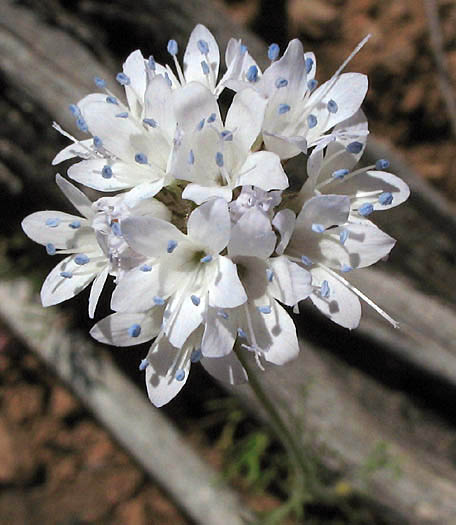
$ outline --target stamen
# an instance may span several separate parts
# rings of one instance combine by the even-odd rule
[[[349,236],[349,231],[344,229],[344,230],[341,231],[339,235],[339,240],[342,245],[344,245]]]
[[[313,223],[311,227],[312,231],[316,233],[322,233],[326,230],[325,229],[324,225],[317,223]]]
[[[78,265],[83,265],[87,264],[90,260],[89,257],[85,254],[79,254],[75,257],[74,262]]]
[[[154,304],[158,306],[161,306],[165,304],[165,300],[162,297],[158,296],[154,296],[153,299]]]
[[[245,339],[247,339],[247,335],[243,329],[238,327],[237,332],[238,337]]]
[[[342,273],[347,273],[353,270],[353,266],[352,268],[351,266],[346,264],[342,264],[340,269]]]
[[[233,139],[233,133],[229,130],[223,130],[220,134],[221,137],[223,141],[232,141]]]
[[[200,348],[197,348],[192,351],[190,358],[191,363],[196,363],[200,361],[202,356],[202,353]]]
[[[312,79],[307,82],[307,86],[309,90],[309,91],[313,91],[318,85],[318,81],[316,79]]]
[[[83,132],[88,132],[88,126],[85,120],[82,116],[79,116],[76,120],[76,126]]]
[[[106,87],[106,81],[103,79],[97,76],[94,77],[94,82],[96,86],[97,87],[102,89]]]
[[[110,226],[112,231],[115,236],[120,237],[122,236],[121,228],[119,222],[115,221],[113,221]]]
[[[207,55],[209,52],[209,47],[207,41],[200,39],[202,40],[198,40],[197,44],[198,48],[202,55]]]
[[[224,160],[223,153],[219,152],[217,152],[215,157],[216,163],[218,167],[223,167],[224,163]]]
[[[143,118],[143,123],[153,128],[157,127],[157,123],[154,119],[150,118],[145,118],[144,120]]]
[[[151,54],[148,59],[148,66],[151,71],[155,72],[156,68],[156,63],[154,58]]]
[[[269,46],[268,51],[268,57],[271,61],[275,61],[278,57],[280,52],[280,48],[278,44],[277,43],[273,43]]]
[[[101,148],[103,146],[103,142],[102,141],[98,136],[94,136],[93,139],[93,144],[96,149]]]
[[[45,249],[46,249],[46,253],[51,256],[56,254],[56,250],[55,245],[51,243],[47,243]]]
[[[172,253],[174,251],[178,244],[177,241],[173,240],[169,240],[167,246],[167,251],[168,253]]]
[[[201,61],[201,67],[204,75],[209,75],[210,71],[209,66],[206,61]]]
[[[175,378],[177,381],[182,382],[184,380],[185,376],[185,370],[181,369],[180,369],[176,371]]]
[[[312,114],[311,114],[307,116],[307,122],[309,129],[316,127],[318,122],[316,116]]]
[[[309,74],[313,66],[314,62],[312,58],[311,57],[307,57],[305,61],[305,63],[306,73]]]
[[[102,169],[101,174],[103,178],[108,179],[112,178],[113,174],[113,172],[111,166],[107,165],[104,165]]]
[[[258,78],[258,69],[256,65],[251,65],[248,69],[246,75],[247,80],[252,83],[253,83],[257,82]]]
[[[325,298],[327,298],[330,294],[330,289],[329,284],[327,280],[324,280],[321,285],[320,291],[320,295]]]
[[[258,306],[257,309],[260,313],[266,314],[270,314],[271,312],[271,306],[269,305],[265,305],[267,306]]]
[[[169,87],[172,87],[172,82],[167,72],[165,72],[165,76],[164,77]]]
[[[203,128],[205,123],[205,119],[204,118],[197,124],[196,129],[197,131],[201,131]],[[209,122],[209,119],[208,120]]]
[[[338,169],[331,174],[331,177],[337,179],[341,179],[346,176],[349,172],[349,170],[347,169]]]
[[[267,268],[266,270],[266,274],[268,282],[272,282],[273,281],[274,273],[270,268]]]
[[[390,205],[393,201],[393,196],[391,192],[383,192],[378,198],[378,202],[382,205]]]
[[[193,165],[195,161],[195,157],[192,149],[191,151],[190,149],[188,159],[188,163],[191,165]]]
[[[389,168],[390,164],[390,162],[386,159],[379,159],[378,161],[377,159],[375,166],[377,170],[383,170]]]
[[[77,117],[81,115],[81,114],[80,110],[78,106],[74,104],[70,104],[69,107],[69,109],[73,116]]]
[[[207,118],[207,122],[209,123],[213,123],[216,119],[216,115],[217,114],[213,113]]]
[[[222,310],[218,310],[217,312],[217,316],[218,316],[226,320],[230,318],[229,317],[228,313],[226,313],[226,312]]]
[[[191,299],[192,303],[196,306],[199,306],[200,302],[200,298],[199,297],[195,295],[191,295]]]
[[[278,88],[286,87],[288,84],[288,80],[284,78],[280,77],[278,78],[277,78],[275,82],[275,86]]]
[[[290,105],[286,104],[279,104],[278,109],[278,113],[280,114],[284,114],[290,111],[291,108]]]
[[[147,156],[143,153],[139,153],[135,154],[135,161],[140,164],[148,164],[148,160]]]
[[[140,271],[145,272],[150,272],[152,270],[152,266],[148,265],[149,264],[145,264],[140,267]]]
[[[68,271],[62,271],[61,273],[60,271],[60,276],[66,279],[71,279],[73,275],[72,272]]]
[[[130,85],[131,81],[129,77],[124,73],[123,72],[119,72],[116,76],[116,79],[118,83],[125,86],[126,85]]]
[[[128,112],[122,112],[117,114],[114,116],[117,118],[128,118],[129,115]]]
[[[242,44],[241,43],[240,50],[240,54],[243,55],[248,51],[248,49],[246,45]]]
[[[135,337],[135,338],[139,336],[141,332],[141,326],[138,324],[132,324],[128,329],[128,335],[131,337]]]
[[[373,211],[374,209],[372,204],[370,203],[364,203],[358,210],[358,211],[362,216],[366,216],[370,215]]]
[[[80,228],[81,224],[80,221],[75,220],[77,221],[72,221],[68,226],[73,229],[77,229]]]
[[[311,266],[313,263],[313,261],[308,257],[304,255],[302,255],[301,258],[301,262],[306,266]]]
[[[213,259],[212,255],[210,255],[208,254],[201,258],[200,261],[202,263],[208,263],[212,261]]]
[[[106,102],[111,104],[118,105],[118,102],[116,97],[112,96],[107,96],[106,98]]]
[[[59,218],[47,218],[45,222],[46,226],[53,228],[59,226],[60,222],[61,222]]]
[[[177,40],[172,39],[168,41],[167,48],[168,53],[172,56],[174,56],[177,54],[178,50],[178,45],[176,41]]]
[[[327,104],[327,108],[330,113],[336,113],[338,110],[338,106],[336,102],[332,99],[330,100],[329,100]]]
[[[146,358],[142,360],[141,361],[139,365],[139,369],[140,371],[144,371],[149,365],[149,362]]]
[[[357,154],[362,150],[363,146],[363,144],[357,141],[355,141],[347,145],[346,150],[351,153],[356,154]]]

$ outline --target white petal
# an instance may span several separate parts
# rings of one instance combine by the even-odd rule
[[[276,242],[276,237],[272,229],[270,221],[266,215],[257,208],[252,208],[246,212],[232,228],[230,242],[228,246],[228,252],[230,257],[243,256],[249,256],[263,258],[269,257],[273,252]]]
[[[218,105],[215,97],[207,87],[197,82],[192,82],[179,89],[174,90],[173,95],[172,102],[174,106],[176,118],[178,125],[185,132],[194,132],[196,127],[203,118],[206,119],[214,112],[216,116],[216,122],[220,123],[220,114]]]
[[[85,158],[89,157],[92,150],[93,140],[91,139],[87,139],[79,142],[73,143],[69,145],[62,150],[56,155],[52,161],[51,165],[56,165],[64,161],[77,157]]]
[[[60,189],[64,194],[65,196],[72,204],[82,215],[88,219],[92,219],[94,215],[94,212],[92,208],[92,202],[88,199],[86,195],[74,186],[74,185],[67,181],[61,176],[58,173],[56,176],[56,182]]]
[[[186,383],[190,369],[190,360],[183,366],[184,376],[182,380],[178,381],[173,373],[173,367],[178,351],[163,337],[157,345],[153,345],[147,357],[149,365],[146,369],[145,376],[147,390],[150,401],[158,408],[166,404],[174,398]]]
[[[86,219],[58,211],[43,211],[41,212],[36,212],[26,217],[21,224],[24,231],[29,238],[38,243],[43,245],[52,244],[58,249],[75,249],[79,246],[93,245],[95,249],[97,245],[93,229],[89,227]],[[58,226],[52,227],[46,225],[46,220],[58,219]],[[73,228],[68,225],[77,223],[81,224],[79,228]]]
[[[77,265],[74,261],[74,256],[70,256],[59,262],[49,274],[45,280],[41,289],[41,300],[44,307],[51,306],[72,298],[84,289],[94,280],[100,270],[93,262],[82,266]],[[61,272],[68,272],[73,276],[70,278],[61,277]]]
[[[280,234],[281,239],[277,246],[276,250],[277,254],[281,255],[285,250],[292,235],[295,225],[296,221],[296,217],[293,211],[288,209],[283,209],[278,212],[274,217],[272,221],[272,225],[277,229]]]
[[[273,273],[272,281],[270,282],[269,289],[270,293],[277,299],[288,306],[292,306],[309,296],[313,290],[311,283],[311,273],[300,266],[292,262],[285,256],[270,258],[269,261],[270,267]]]
[[[297,218],[296,229],[300,228],[305,228],[310,229],[313,224],[319,224],[326,228],[336,225],[342,224],[346,222],[350,208],[350,201],[348,197],[336,195],[323,195],[314,197],[305,203]]]
[[[229,258],[220,255],[217,259],[217,271],[214,282],[209,288],[209,302],[210,306],[214,306],[222,308],[233,308],[242,304],[247,300],[247,296],[238,276],[236,266]]]
[[[191,291],[187,294],[185,291],[186,286],[182,282],[182,286],[185,296],[178,292],[171,298],[166,308],[163,320],[164,330],[171,344],[178,348],[182,347],[192,332],[198,328],[203,323],[203,315],[206,309],[207,302],[206,297],[200,297],[200,302],[197,306],[191,299]]]
[[[247,154],[260,133],[263,123],[264,113],[267,103],[267,99],[263,97],[253,89],[247,88],[236,94],[233,99],[226,118],[225,127],[234,133],[234,139],[239,146],[241,153]]]
[[[234,323],[230,312],[220,311],[220,309],[208,307],[207,318],[205,323],[205,327],[201,345],[201,350],[204,357],[215,358],[227,355],[232,351],[236,336],[237,328]]]
[[[89,300],[89,317],[92,319],[94,315],[97,304],[110,270],[110,265],[106,265],[106,267],[98,274],[93,283],[90,291]]]
[[[135,187],[131,190],[125,194],[124,203],[130,208],[134,208],[139,205],[142,201],[146,199],[150,199],[156,195],[163,187],[164,183],[164,179],[162,178],[155,181],[149,182],[144,182]]]
[[[260,151],[249,155],[240,169],[241,175],[237,177],[236,186],[247,185],[253,185],[267,191],[275,189],[282,190],[286,189],[289,185],[288,179],[280,161],[279,156],[274,153],[266,151]]]
[[[187,185],[182,194],[182,198],[186,199],[191,200],[197,204],[201,204],[213,198],[219,197],[223,199],[228,202],[230,202],[232,198],[232,190],[227,186],[203,186],[195,183],[191,183]]]
[[[146,88],[146,71],[144,58],[140,50],[136,50],[129,55],[123,65],[123,72],[129,77],[130,81],[129,85],[125,85],[125,90],[130,109],[136,117],[140,117]]]
[[[149,341],[159,333],[162,320],[163,308],[156,308],[143,313],[115,313],[108,316],[97,323],[90,331],[90,335],[99,342],[116,346],[123,347],[139,344]],[[141,327],[139,335],[135,336],[130,335],[129,329],[136,324]]]
[[[204,82],[205,78],[202,71],[201,61],[205,61],[214,73],[214,79],[216,80],[218,76],[220,57],[219,49],[216,41],[211,32],[203,24],[198,24],[193,30],[190,36],[183,59],[184,67],[184,74],[187,82],[196,81]],[[209,50],[207,56],[202,54],[198,47],[198,40],[206,42]]]
[[[231,228],[230,217],[227,204],[225,200],[218,198],[212,199],[195,209],[191,214],[187,223],[187,233],[192,242],[207,249],[209,254],[216,255],[225,248],[229,241]]]
[[[202,357],[201,362],[202,366],[214,377],[218,380],[233,385],[242,384],[248,382],[248,375],[233,351],[229,353],[229,354],[223,357],[211,358]]]
[[[174,136],[176,125],[176,119],[172,102],[172,90],[165,78],[161,75],[156,75],[148,84],[145,96],[145,118],[154,119],[158,127],[149,129],[151,133],[163,131],[170,142]]]
[[[256,66],[258,70],[258,75],[261,79],[261,70],[255,61],[242,44],[241,40],[237,40],[231,37],[227,45],[225,55],[225,62],[228,69],[221,79],[217,93],[220,93],[225,86],[237,92],[250,85],[245,79],[246,73],[251,66]]]
[[[122,221],[122,231],[124,238],[129,246],[135,251],[146,256],[153,257],[158,257],[167,253],[168,245],[170,240],[187,243],[186,236],[179,231],[173,224],[156,218],[143,216],[144,217],[128,217]]]
[[[322,298],[318,292],[313,293],[310,297],[312,301],[319,310],[333,321],[343,327],[351,329],[356,328],[359,324],[361,316],[361,304],[356,294],[322,268],[313,268],[311,271],[314,286],[320,286],[324,280],[328,281],[330,293],[328,298]]]

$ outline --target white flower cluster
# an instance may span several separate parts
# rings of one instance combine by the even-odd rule
[[[68,178],[95,190],[116,194],[91,202],[84,193],[57,174],[57,184],[81,216],[55,211],[36,212],[24,219],[22,226],[28,237],[45,246],[48,255],[67,254],[47,276],[41,291],[42,305],[51,306],[74,296],[91,284],[88,313],[92,318],[107,277],[114,276],[115,287],[110,304],[115,312],[95,325],[90,334],[99,341],[123,347],[155,339],[142,365],[150,399],[158,407],[172,399],[186,382],[191,364],[198,361],[218,379],[238,384],[248,378],[235,352],[250,352],[262,369],[267,362],[280,365],[297,356],[299,348],[294,324],[284,305],[297,309],[300,301],[309,298],[324,314],[343,327],[356,328],[361,316],[360,298],[394,324],[393,320],[348,281],[348,274],[386,257],[396,242],[366,218],[373,212],[390,209],[408,199],[408,185],[387,171],[386,159],[364,168],[355,168],[363,152],[368,132],[367,121],[360,108],[368,87],[366,75],[341,72],[363,41],[331,79],[319,86],[315,77],[316,65],[314,53],[305,53],[299,40],[292,40],[281,58],[276,43],[267,50],[271,64],[263,73],[240,40],[230,40],[225,53],[226,73],[219,79],[219,47],[209,30],[200,24],[192,32],[183,59],[183,69],[177,60],[178,46],[173,39],[167,44],[175,69],[144,58],[139,50],[131,53],[116,79],[125,88],[126,103],[114,96],[100,77],[94,80],[100,92],[89,95],[71,107],[78,128],[91,137],[78,141],[55,124],[56,128],[73,142],[55,157],[54,164],[76,157],[83,159],[69,168]],[[307,159],[307,178],[295,192],[286,192],[289,184],[283,161],[304,153]],[[217,97],[226,87],[235,93],[225,118],[221,113]]]

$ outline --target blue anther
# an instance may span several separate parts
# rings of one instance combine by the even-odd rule
[[[81,114],[80,110],[78,106],[74,104],[70,104],[69,107],[69,109],[73,116],[76,117],[81,116]]]
[[[274,273],[271,269],[267,268],[266,271],[266,276],[268,281],[271,282],[273,281]]]
[[[156,69],[156,63],[154,58],[151,54],[148,59],[148,66],[151,71],[155,71]]]
[[[378,161],[377,159],[375,166],[377,170],[381,170],[388,169],[390,165],[390,162],[386,159],[379,159]]]
[[[175,56],[178,52],[178,45],[176,41],[177,40],[172,39],[170,41],[169,39],[167,46],[167,50],[170,55]]]
[[[158,306],[163,306],[165,304],[165,300],[162,297],[158,296],[154,296],[153,299],[154,304]]]
[[[312,114],[311,114],[307,116],[307,122],[309,129],[316,127],[318,122],[316,116]]]
[[[181,369],[179,371],[178,369],[175,375],[175,379],[180,382],[182,382],[185,378],[185,370]]]
[[[70,222],[68,226],[73,229],[77,229],[80,228],[81,224],[80,221],[75,220],[75,221]]]
[[[329,284],[327,280],[324,280],[321,285],[320,291],[320,295],[325,298],[327,298],[328,297],[330,293],[330,289]]]
[[[271,306],[267,305],[265,306],[258,306],[257,309],[260,313],[266,314],[270,314],[271,312]]]
[[[117,114],[114,116],[117,118],[128,118],[129,115],[128,112],[122,112]]]
[[[258,79],[258,67],[255,65],[251,65],[248,69],[246,75],[247,80],[252,83],[255,83]]]
[[[218,316],[224,319],[224,320],[228,320],[229,318],[229,314],[226,312],[222,310],[218,310],[217,312],[217,316]]]
[[[197,124],[196,129],[197,131],[201,131],[203,128],[205,123],[205,119],[204,118]]]
[[[143,118],[143,123],[153,128],[156,128],[157,126],[157,122],[152,118],[145,118],[144,120]]]
[[[83,132],[87,133],[88,131],[88,126],[85,120],[82,116],[78,116],[76,120],[76,126]]]
[[[51,218],[47,218],[45,222],[46,226],[53,228],[59,226],[60,222],[61,222],[59,218],[53,218],[49,217]]]
[[[310,79],[307,83],[307,86],[310,91],[313,91],[318,85],[318,80],[314,79]]]
[[[113,172],[111,166],[107,165],[104,165],[102,169],[101,174],[103,178],[108,179],[112,178],[113,174]]]
[[[111,222],[111,229],[114,235],[118,237],[121,237],[122,235],[120,223],[116,221],[112,221],[114,222]]]
[[[346,150],[351,153],[356,154],[357,154],[362,151],[363,145],[363,144],[357,141],[355,141],[347,145]]]
[[[213,113],[207,118],[207,122],[209,123],[213,123],[216,119],[216,115],[217,114]]]
[[[284,114],[290,111],[291,107],[287,104],[279,104],[278,109],[278,113],[280,114]]]
[[[147,156],[143,153],[139,153],[135,154],[135,161],[140,164],[148,164],[148,160]]]
[[[313,261],[308,257],[304,255],[302,255],[301,258],[301,262],[306,266],[311,266],[313,263]]]
[[[201,61],[201,67],[204,75],[208,75],[210,72],[209,66],[205,60]]]
[[[101,148],[103,146],[103,142],[102,141],[98,136],[94,136],[93,139],[93,144],[96,149]]]
[[[116,97],[112,96],[107,96],[106,98],[106,102],[111,104],[118,105],[118,102]]]
[[[383,192],[378,198],[378,202],[382,205],[387,206],[385,205],[390,205],[393,201],[393,196],[391,192]]]
[[[344,264],[342,264],[340,270],[343,273],[347,273],[353,270],[353,269],[350,265]]]
[[[278,78],[277,78],[275,82],[275,86],[278,88],[286,87],[288,84],[288,80],[284,78],[280,77]]]
[[[116,76],[116,79],[119,84],[124,85],[130,85],[131,81],[129,77],[124,73],[123,72],[119,72]]]
[[[223,167],[224,163],[224,159],[223,154],[224,153],[218,152],[216,154],[215,160],[218,167]]]
[[[197,45],[198,48],[201,53],[201,54],[206,55],[209,53],[209,47],[207,41],[200,39],[202,40],[198,40]]]
[[[374,209],[372,204],[370,203],[364,203],[358,210],[359,213],[363,216],[367,216],[372,213]]]
[[[147,264],[143,264],[140,268],[139,267],[140,271],[144,272],[148,272],[152,271],[152,266],[151,266]]]
[[[56,250],[55,245],[51,243],[47,243],[45,249],[46,249],[46,253],[51,256],[56,254]]]
[[[339,240],[342,245],[344,245],[349,236],[349,231],[344,229],[345,230],[341,230],[339,234]]]
[[[223,130],[220,134],[221,137],[223,141],[232,141],[233,139],[233,133],[229,130]]]
[[[280,52],[280,48],[278,44],[276,43],[272,43],[268,48],[268,58],[272,61],[276,60],[278,57]]]
[[[317,223],[313,223],[311,227],[312,231],[316,233],[322,233],[326,230],[325,229],[324,225]]]
[[[339,178],[341,179],[346,176],[349,172],[349,170],[347,169],[337,169],[339,170],[335,170],[331,175],[332,178],[339,179]]]
[[[240,50],[240,54],[243,55],[248,51],[248,49],[246,45],[242,44],[241,43]]]
[[[195,158],[193,150],[190,150],[189,152],[188,159],[188,163],[191,165],[193,165],[195,161]]]
[[[329,100],[327,104],[327,108],[330,113],[336,113],[338,110],[338,106],[336,102],[332,99],[330,100]]]
[[[200,298],[199,297],[195,295],[191,295],[191,299],[192,303],[196,306],[199,306],[200,302]]]
[[[141,331],[141,327],[139,324],[135,323],[128,328],[128,335],[131,337],[137,337],[140,335]]]
[[[94,82],[96,86],[97,87],[102,89],[106,87],[106,81],[103,79],[97,76],[94,77]]]
[[[174,251],[178,244],[177,241],[173,240],[169,240],[167,246],[167,251],[168,253],[172,253]]]
[[[60,276],[63,278],[67,279],[71,279],[73,275],[72,272],[68,271],[62,271],[61,273],[60,271]]]
[[[79,254],[74,258],[74,262],[78,265],[84,265],[88,263],[89,263],[90,259],[89,258],[86,254]]]
[[[247,339],[247,335],[243,329],[238,327],[237,332],[238,337],[245,339]]]
[[[202,356],[202,353],[200,348],[197,348],[192,351],[190,358],[191,363],[196,363],[200,361]]]
[[[146,357],[145,359],[141,360],[141,361],[138,368],[139,368],[140,371],[144,371],[149,365],[149,362]]]
[[[208,263],[212,261],[213,259],[212,255],[210,255],[208,254],[201,258],[200,261],[202,263]]]
[[[309,74],[312,69],[314,62],[312,58],[311,57],[307,57],[305,61],[305,65],[306,73]]]
[[[169,87],[172,87],[172,82],[169,76],[168,72],[165,72],[164,77]]]

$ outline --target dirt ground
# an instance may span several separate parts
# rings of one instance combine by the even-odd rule
[[[5,328],[0,328],[0,524],[84,524],[89,523],[172,524],[190,523],[168,498],[118,446],[63,385],[11,336]],[[317,55],[319,79],[325,80],[366,33],[372,33],[371,41],[353,61],[349,69],[368,73],[371,87],[365,106],[372,132],[398,148],[420,175],[432,180],[451,200],[456,200],[456,150],[448,112],[444,104],[428,36],[429,23],[421,0],[289,0],[287,7],[289,36],[297,36]],[[452,0],[441,0],[439,4],[445,55],[452,83],[456,86],[456,3]],[[255,27],[260,13],[259,1],[231,1],[226,5],[237,20]],[[269,43],[274,40],[262,31]]]

